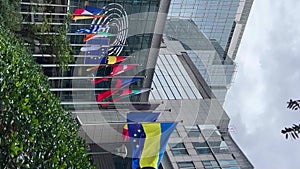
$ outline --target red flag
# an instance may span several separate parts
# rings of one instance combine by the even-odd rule
[[[133,65],[133,64],[131,65],[113,65],[113,70],[110,75],[110,76],[114,76],[122,73],[131,69],[135,68],[137,65]]]
[[[102,82],[103,81],[107,81],[109,79],[107,78],[98,78],[96,79],[91,81],[92,84],[96,84]]]

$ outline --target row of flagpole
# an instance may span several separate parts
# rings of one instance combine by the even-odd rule
[[[107,102],[107,104],[99,104],[99,106],[107,106],[111,103],[119,101],[125,98],[129,98],[135,95],[150,91],[152,89],[127,89],[128,86],[143,79],[144,78],[133,78],[129,79],[123,78],[112,78],[132,69],[136,68],[140,64],[119,64],[131,57],[121,56],[108,56],[108,51],[112,48],[123,46],[125,46],[124,44],[120,45],[116,45],[110,44],[110,37],[114,37],[119,35],[107,32],[111,26],[107,25],[97,25],[93,24],[90,28],[83,28],[75,31],[75,33],[84,33],[85,35],[83,40],[86,44],[85,46],[81,47],[80,51],[86,56],[84,59],[84,64],[95,64],[95,66],[90,67],[86,68],[86,71],[91,73],[95,78],[90,82],[95,85],[107,81],[115,80],[116,82],[115,86],[111,86],[111,89],[98,93],[96,98],[97,102]],[[85,8],[76,8],[72,16],[73,21],[74,20],[92,19],[99,18],[106,18],[106,16],[101,14],[106,9],[102,8],[98,8],[90,6],[85,6]]]
[[[127,113],[127,122],[123,127],[122,136],[125,143],[129,138],[132,152],[132,168],[136,169],[145,167],[150,168],[157,169],[159,166],[165,151],[168,140],[175,128],[178,122],[156,122],[160,114],[156,112],[150,112],[147,111],[143,112],[133,112]],[[128,58],[124,56],[108,56],[109,48],[115,47],[109,43],[109,37],[118,36],[111,33],[108,33],[109,25],[92,25],[91,28],[85,29],[81,29],[74,31],[77,33],[86,33],[84,40],[87,44],[80,50],[87,56],[99,56],[97,57],[84,57],[84,64],[99,64],[99,66],[90,67],[85,70],[88,72],[96,72],[97,70],[96,77],[99,70],[105,77],[95,78],[90,82],[96,85],[110,79],[109,77],[114,77],[134,68],[139,64],[133,65],[121,65],[120,63]],[[115,84],[109,89],[97,94],[97,102],[102,106],[107,106],[111,103],[117,102],[123,99],[146,92],[148,92],[152,89],[129,89],[128,86],[143,79],[135,77],[130,79],[122,78],[115,78]],[[75,9],[72,19],[75,20],[86,19],[105,18],[106,16],[100,14],[104,11],[104,9],[87,6],[83,9]],[[108,66],[111,70],[111,72],[105,73]],[[125,124],[121,122],[114,123],[115,124]],[[90,124],[94,126],[98,124]],[[112,96],[117,95],[117,98]],[[105,65],[102,71],[103,65]]]

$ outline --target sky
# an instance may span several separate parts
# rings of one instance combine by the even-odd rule
[[[300,111],[293,111],[286,108],[286,103],[290,98],[295,99],[300,99],[300,16],[299,12],[300,8],[300,0],[291,0],[287,1],[281,0],[255,0],[253,5],[237,56],[237,69],[230,89],[227,95],[224,107],[231,119],[230,130],[232,135],[240,147],[245,153],[256,169],[299,169],[300,147],[300,140],[286,140],[284,136],[280,132],[283,127],[290,126],[294,123],[300,124]]]

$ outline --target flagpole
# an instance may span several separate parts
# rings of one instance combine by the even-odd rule
[[[123,104],[127,105],[140,104],[149,104],[149,102],[86,102],[82,101],[84,102],[61,102],[61,105],[73,105],[71,104],[78,105],[93,104],[97,104],[95,105],[102,104],[110,104],[121,105],[125,105]]]
[[[99,55],[72,55],[75,57],[79,57],[77,58],[82,57],[99,57]],[[134,55],[132,56],[124,56],[122,57],[129,58],[133,58],[137,57]],[[51,56],[50,54],[49,57]],[[118,57],[117,55],[116,57]]]
[[[128,87],[126,88],[127,87],[123,87],[119,88],[51,88],[50,91],[95,91],[110,90],[117,90],[128,89]],[[135,90],[139,90],[142,88],[131,88],[129,89]]]
[[[117,124],[123,125],[128,124],[142,124],[157,123],[183,123],[183,120],[177,121],[163,121],[147,122],[115,122],[99,123],[95,123],[83,124],[81,120],[78,117],[78,115],[76,118],[81,126],[91,126],[100,125],[100,126],[104,125]]]
[[[114,79],[121,78],[146,78],[146,76],[73,76],[71,77],[48,77],[49,80],[74,80],[72,79],[77,80],[91,79],[104,78],[109,78],[113,79],[114,77]]]
[[[153,112],[170,112],[173,110],[169,109],[164,109],[163,111],[163,109],[147,110],[143,110],[133,109],[135,110],[129,109],[118,109],[120,108],[113,110],[105,110],[105,109],[90,111],[70,111],[71,113],[78,114],[86,114],[95,113],[110,112],[119,112],[124,111],[124,113],[131,112],[150,112],[148,113]]]
[[[68,64],[68,66],[77,67],[82,67],[87,66],[85,67],[95,66],[93,67],[97,66],[99,67],[101,66],[105,66],[114,65],[112,64]],[[60,65],[54,64],[41,64],[41,67],[60,67]],[[133,65],[142,66],[142,64],[125,64],[128,65]],[[98,55],[97,57],[99,57]]]

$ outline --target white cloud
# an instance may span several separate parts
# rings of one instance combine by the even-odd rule
[[[299,168],[298,159],[300,155],[300,140],[285,140],[280,131],[283,127],[291,125],[293,123],[300,123],[300,111],[293,111],[286,109],[286,103],[289,98],[296,98],[300,99],[300,54],[299,50],[300,42],[300,17],[299,13],[300,5],[300,1],[293,0],[287,1],[260,0],[255,1],[251,13],[237,57],[238,67],[236,77],[226,99],[225,108],[231,117],[231,125],[235,126],[237,131],[233,136],[248,156],[251,161],[257,169],[280,169],[285,168],[290,169]]]

